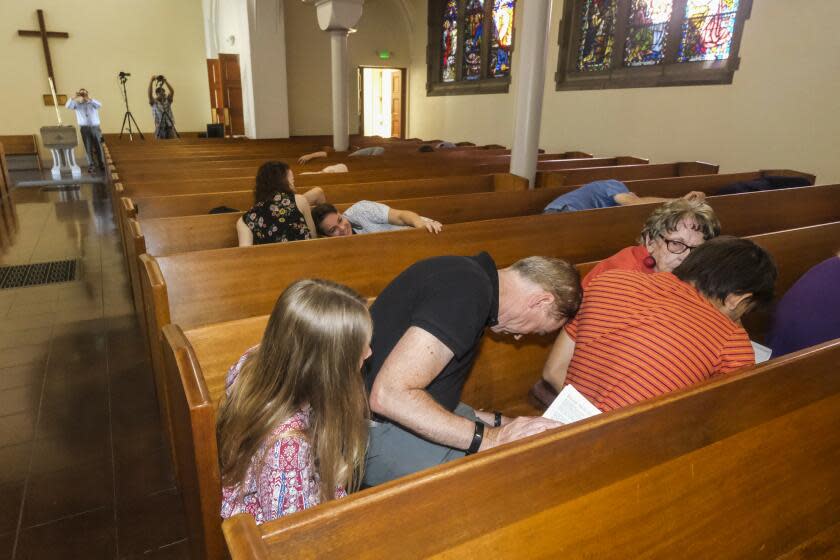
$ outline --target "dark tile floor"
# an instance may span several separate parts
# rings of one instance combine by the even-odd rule
[[[79,281],[47,286],[0,290],[0,558],[187,558],[185,521],[161,429],[151,373],[132,306],[122,252],[103,185],[85,184],[78,190],[50,191],[31,188],[15,190],[20,227],[13,246],[0,255],[0,265],[80,258],[82,267]]]

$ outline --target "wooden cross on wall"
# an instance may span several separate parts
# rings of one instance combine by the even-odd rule
[[[48,38],[69,38],[69,34],[65,32],[59,32],[47,31],[45,23],[44,13],[42,9],[38,9],[37,13],[39,24],[39,30],[18,30],[19,36],[32,37],[40,37],[42,41],[48,76],[52,78],[56,91],[58,91],[58,86],[55,79],[49,47]],[[52,99],[50,95],[44,95],[44,101],[45,105],[52,105]],[[60,98],[66,98],[63,94]],[[59,103],[64,103],[60,99]]]

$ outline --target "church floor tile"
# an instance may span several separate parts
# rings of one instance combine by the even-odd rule
[[[45,191],[33,187],[14,191],[20,225],[13,244],[0,255],[0,266],[26,264],[52,260],[79,259],[81,271],[76,281],[0,291],[0,559],[59,558],[188,558],[185,522],[160,418],[143,336],[134,314],[122,250],[113,223],[110,204],[101,185],[84,184],[79,190]]]

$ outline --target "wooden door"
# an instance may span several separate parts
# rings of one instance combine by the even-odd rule
[[[210,93],[211,115],[211,123],[217,123],[224,122],[224,110],[223,95],[220,71],[220,63],[219,59],[207,59],[207,63],[208,81]]]
[[[403,82],[402,77],[402,72],[398,70],[391,73],[392,79],[392,93],[391,116],[391,137],[403,138],[402,125],[403,95],[402,86]]]
[[[239,58],[238,54],[225,54],[219,53],[219,59],[222,99],[226,115],[225,122],[226,133],[230,135],[244,135],[245,131],[244,124],[244,114]]]

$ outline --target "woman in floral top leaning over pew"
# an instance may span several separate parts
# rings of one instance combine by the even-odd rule
[[[367,404],[361,369],[362,363],[370,354],[372,324],[364,299],[348,288],[326,280],[300,280],[285,290],[276,303],[260,345],[249,350],[228,372],[226,397],[219,410],[217,432],[223,495],[221,517],[225,518],[241,513],[251,513],[258,524],[341,497],[358,488],[361,478],[367,442]]]

